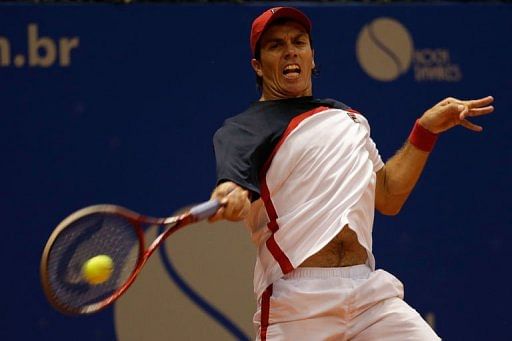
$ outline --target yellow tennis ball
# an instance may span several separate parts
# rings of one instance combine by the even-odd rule
[[[107,255],[98,255],[91,258],[84,263],[82,267],[82,275],[85,280],[90,284],[97,285],[105,282],[111,277],[113,270],[113,262],[111,258]]]

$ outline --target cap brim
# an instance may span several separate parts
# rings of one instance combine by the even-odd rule
[[[293,21],[298,23],[304,27],[306,31],[310,34],[311,28],[311,22],[309,18],[303,13],[295,8],[289,7],[275,7],[265,12],[254,20],[251,32],[251,48],[254,55],[256,46],[264,31],[274,22],[279,19],[285,18]]]
[[[283,18],[288,18],[301,24],[306,29],[308,33],[310,33],[311,27],[311,22],[309,18],[305,14],[298,10],[294,8],[288,7],[282,7],[275,10],[273,14],[266,23],[263,29],[263,31],[273,22],[278,19]]]

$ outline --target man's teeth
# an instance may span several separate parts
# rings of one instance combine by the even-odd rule
[[[300,73],[300,67],[297,65],[289,65],[284,68],[283,72],[285,75],[291,73]]]

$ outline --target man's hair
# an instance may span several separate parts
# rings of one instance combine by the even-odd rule
[[[292,19],[288,18],[280,18],[278,19],[277,19],[269,25],[266,29],[267,30],[271,27],[281,25],[287,22],[296,22]],[[260,39],[255,46],[254,57],[256,60],[260,61],[261,55],[261,39]],[[261,94],[263,87],[263,81],[262,77],[261,77],[256,74],[255,73],[256,79],[256,87]],[[312,34],[308,34],[310,46],[312,50],[313,48],[313,41],[311,35]],[[314,76],[318,75],[318,71],[316,67],[312,69],[312,75]]]

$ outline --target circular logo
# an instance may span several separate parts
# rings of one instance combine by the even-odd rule
[[[380,81],[391,81],[407,71],[411,63],[414,48],[412,39],[407,29],[400,23],[392,18],[382,17],[374,20],[370,23],[364,26],[359,34],[356,45],[356,52],[359,63],[365,72],[371,77]]]
[[[252,318],[255,307],[252,284],[254,261],[254,248],[242,222],[235,223],[222,220],[212,225],[205,221],[199,222],[172,236],[162,245],[148,261],[133,285],[114,306],[114,318],[117,340],[121,341],[132,340],[206,340],[249,339],[253,334]],[[145,233],[147,240],[153,240],[161,231],[152,226]]]

